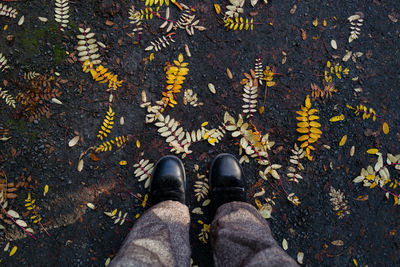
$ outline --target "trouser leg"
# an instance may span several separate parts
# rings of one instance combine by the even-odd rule
[[[111,261],[110,266],[190,266],[190,260],[189,228],[190,218],[188,207],[180,202],[170,200],[161,202],[147,210],[136,222],[115,258]]]
[[[259,215],[258,211],[254,207],[247,203],[241,202],[230,202],[219,207],[211,226],[211,241],[215,266],[277,266],[281,267],[288,266],[298,266],[296,262],[282,250],[273,237],[267,221]]]

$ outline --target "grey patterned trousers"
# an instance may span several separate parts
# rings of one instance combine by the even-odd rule
[[[189,232],[190,214],[187,206],[175,201],[166,201],[157,204],[145,212],[136,222],[115,258],[111,261],[110,266],[114,267],[143,266],[190,266],[190,255]],[[298,266],[296,262],[283,251],[272,236],[268,223],[262,218],[254,207],[244,202],[232,202],[223,205],[219,208],[211,225],[211,241],[215,266],[277,266],[281,267],[290,266]]]

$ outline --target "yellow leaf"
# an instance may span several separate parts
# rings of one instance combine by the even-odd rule
[[[323,22],[323,26],[326,27],[327,26],[327,22],[324,18]]]
[[[261,200],[255,199],[255,203],[258,208],[261,208],[262,206],[261,202],[259,201]]]
[[[345,116],[342,114],[338,116],[335,116],[329,119],[330,122],[335,122],[344,120]]]
[[[372,149],[368,149],[367,152],[369,154],[375,154],[379,152],[379,150],[375,148],[370,148]]]
[[[50,186],[46,185],[45,184],[44,191],[43,195],[46,196],[47,192],[48,194],[49,187]]]
[[[201,125],[201,127],[204,127],[208,125],[208,124],[207,120],[205,123],[204,121]]]
[[[305,101],[305,106],[308,110],[309,109],[311,108],[311,104],[310,99],[308,94]]]
[[[387,123],[385,121],[383,124],[383,130],[384,134],[388,134],[389,132],[389,127]]]
[[[137,140],[136,143],[137,148],[140,148],[141,145],[139,140]]]
[[[219,4],[214,4],[214,7],[217,14],[220,14],[221,10],[221,8]]]
[[[318,25],[318,19],[316,19],[313,21],[313,24],[316,28]]]
[[[308,116],[307,112],[301,111],[297,111],[295,112],[301,116],[306,117]]]
[[[310,131],[306,128],[297,128],[297,132],[302,133],[307,133]]]
[[[18,246],[14,246],[11,250],[9,254],[9,256],[13,256],[16,252],[18,248],[16,247]]]
[[[310,128],[310,132],[313,133],[318,134],[322,134],[322,131],[320,129],[316,128]]]
[[[122,166],[123,166],[127,165],[127,161],[123,160],[118,163]]]
[[[259,111],[260,115],[263,114],[264,110],[264,106],[263,106],[259,108]]]
[[[308,122],[299,122],[298,124],[297,122],[297,127],[302,128],[306,128],[310,126]]]
[[[321,124],[317,122],[313,121],[311,121],[310,124],[311,127],[318,127],[316,128],[321,127]]]
[[[179,62],[183,62],[184,58],[182,54],[179,54],[178,59]]]
[[[310,115],[312,116],[309,116],[309,119],[310,121],[319,119],[319,116],[314,115]]]
[[[347,135],[344,135],[341,139],[339,143],[339,146],[342,146],[346,143],[347,139]]]
[[[149,57],[150,62],[153,61],[154,57],[154,53],[151,53]]]
[[[375,175],[371,174],[367,175],[366,178],[367,180],[371,180],[375,179]]]
[[[358,264],[356,260],[356,259],[353,258],[353,262],[355,266],[358,266]]]
[[[297,139],[297,140],[301,142],[306,140],[309,139],[309,135],[303,135],[301,136]]]

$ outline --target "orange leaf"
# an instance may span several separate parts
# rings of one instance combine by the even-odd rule
[[[98,156],[93,153],[91,153],[89,157],[91,158],[89,159],[93,159],[92,160],[97,162],[98,161],[101,159],[98,157],[96,157]]]

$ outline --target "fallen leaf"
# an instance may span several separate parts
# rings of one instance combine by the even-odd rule
[[[331,44],[332,48],[336,50],[337,48],[337,44],[335,40],[331,40]]]
[[[16,252],[18,248],[16,247],[18,246],[14,246],[11,250],[9,254],[9,256],[13,256]]]
[[[105,24],[108,26],[113,26],[114,24],[115,23],[109,20],[106,20]]]
[[[123,160],[119,162],[119,165],[123,166],[127,165],[127,161]]]
[[[100,159],[96,154],[92,153],[89,155],[90,159],[92,159],[93,161],[97,161],[96,162],[100,160]]]
[[[341,240],[335,240],[331,242],[332,245],[337,246],[343,246],[344,244],[345,243]]]
[[[341,115],[332,117],[328,120],[331,122],[336,122],[344,120],[345,117],[342,113]]]
[[[282,246],[284,250],[287,250],[288,248],[288,243],[286,239],[284,238],[282,242]]]
[[[297,255],[297,260],[299,264],[303,264],[304,254],[303,252],[298,252]]]
[[[43,17],[38,17],[39,20],[43,22],[47,22],[49,20],[47,18]]]
[[[201,215],[204,214],[201,208],[199,207],[197,207],[193,209],[192,212],[192,213]]]
[[[216,14],[220,14],[221,10],[221,8],[219,4],[214,4],[214,9],[215,7]]]
[[[52,98],[51,101],[56,104],[62,105],[63,103],[59,100],[56,98]]]
[[[83,159],[80,159],[78,163],[77,169],[79,173],[80,172],[83,170],[84,163]]]
[[[20,26],[24,23],[24,16],[22,16],[19,20],[17,24]]]
[[[342,146],[346,143],[347,139],[347,135],[344,135],[341,139],[339,143],[339,146]]]
[[[227,68],[226,71],[228,78],[232,80],[233,78],[233,76],[229,68]]]
[[[355,152],[355,146],[353,145],[350,150],[350,156],[353,157]]]
[[[211,93],[216,94],[216,90],[214,85],[211,83],[210,84],[209,82],[208,87]]]
[[[375,148],[370,148],[372,149],[368,149],[367,152],[369,154],[375,154],[379,152],[379,150]]]
[[[389,132],[389,127],[387,123],[385,122],[384,122],[382,127],[383,129],[384,134],[388,134]]]
[[[137,140],[136,143],[137,148],[140,148],[141,145],[139,140]]]
[[[296,12],[297,8],[297,7],[296,3],[295,6],[294,4],[290,11],[290,15],[291,13],[292,15]]]
[[[96,208],[95,205],[91,203],[87,203],[86,205],[88,205],[86,206],[93,210],[97,209]]]
[[[16,219],[20,217],[18,213],[16,211],[12,210],[8,210],[7,212],[9,216],[10,216]]]
[[[299,30],[301,30],[301,34],[302,40],[306,40],[307,39],[307,35],[306,31],[302,28]]]
[[[79,136],[76,136],[70,140],[68,144],[70,146],[68,147],[73,147],[74,146],[78,143],[79,139]]]
[[[125,117],[121,117],[120,120],[120,125],[124,125],[124,121],[125,123],[124,118]]]
[[[47,192],[48,194],[49,187],[50,186],[46,185],[45,184],[44,191],[43,195],[46,196]]]
[[[398,22],[398,18],[396,16],[389,14],[388,13],[388,17],[392,22],[397,23]]]
[[[10,242],[8,242],[4,248],[3,250],[6,251],[8,251],[10,244]]]
[[[311,23],[316,27],[318,26],[318,18],[317,18]]]
[[[365,201],[369,199],[369,196],[367,195],[361,195],[357,197],[356,200],[361,201]]]

